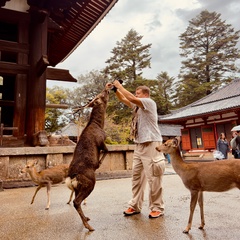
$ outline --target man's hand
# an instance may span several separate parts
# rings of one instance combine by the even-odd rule
[[[116,93],[117,90],[120,86],[121,88],[121,84],[124,82],[121,80],[115,80],[114,79],[113,84],[112,90]]]
[[[117,88],[121,87],[121,85],[123,81],[122,80],[118,81],[120,80],[114,80],[113,83],[113,85]]]
[[[107,89],[111,89],[113,86],[113,84],[111,83],[107,83],[105,87]]]

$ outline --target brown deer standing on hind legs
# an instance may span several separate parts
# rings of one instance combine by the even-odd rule
[[[225,160],[210,162],[204,162],[188,163],[184,162],[181,156],[179,148],[179,143],[178,139],[171,139],[162,144],[155,149],[164,153],[169,153],[170,155],[173,168],[175,171],[181,178],[186,188],[190,190],[191,195],[190,208],[190,213],[187,228],[182,232],[188,233],[191,228],[193,216],[197,201],[200,207],[201,223],[199,229],[203,229],[205,224],[204,216],[203,203],[203,191],[216,192],[223,192],[231,189],[236,187],[236,188],[240,189],[240,160]]]
[[[82,201],[88,197],[93,190],[95,185],[96,180],[95,175],[95,170],[98,169],[108,151],[108,150],[104,142],[106,137],[105,133],[103,129],[107,104],[109,97],[109,88],[112,86],[108,84],[103,91],[94,98],[86,107],[92,107],[92,110],[89,121],[87,125],[84,129],[81,134],[73,155],[73,159],[70,164],[68,176],[70,176],[66,180],[67,187],[74,189],[75,193],[74,206],[81,218],[84,225],[89,231],[95,230],[90,226],[88,222],[90,219],[84,215],[81,206]],[[100,159],[101,151],[103,154]]]

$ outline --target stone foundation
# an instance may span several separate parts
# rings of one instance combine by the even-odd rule
[[[33,185],[30,178],[28,174],[22,174],[21,171],[29,161],[38,161],[37,170],[40,171],[46,168],[60,164],[65,163],[69,164],[72,159],[75,146],[56,146],[52,147],[30,147],[8,148],[0,148],[0,192],[1,188],[20,187],[24,187],[29,185]],[[101,166],[96,172],[97,178],[105,179],[113,177],[113,174],[118,174],[119,176],[123,176],[127,174],[127,177],[131,175],[133,153],[135,145],[108,145],[109,152],[106,156]]]

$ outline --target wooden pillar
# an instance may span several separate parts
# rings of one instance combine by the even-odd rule
[[[27,88],[27,116],[26,123],[27,141],[28,145],[32,143],[32,138],[33,134],[45,129],[45,122],[46,88],[46,72],[42,67],[40,72],[39,69],[39,63],[43,57],[47,55],[47,51],[48,19],[47,13],[45,16],[39,15],[37,11],[30,12],[31,17],[30,20],[29,37],[30,41],[29,52],[29,63],[30,67]]]
[[[24,74],[17,74],[16,78],[15,89],[15,96],[14,111],[13,126],[15,126],[19,129],[17,130],[13,130],[13,136],[22,137],[24,137],[25,133],[25,124],[26,114],[26,92],[27,80],[27,76]]]
[[[19,129],[17,131],[13,131],[13,135],[19,137],[24,137],[24,136],[26,132],[25,124],[23,124],[26,120],[26,112],[27,90],[27,84],[28,74],[17,74],[16,76],[15,91],[15,96],[14,113],[13,126],[15,126]],[[28,46],[24,51],[22,49],[18,54],[18,58],[17,60],[18,64],[24,65],[28,65],[29,59],[28,57],[29,53],[29,34],[28,36],[29,28],[29,18],[27,13],[21,20],[20,19],[18,24],[19,32],[18,39],[19,37],[19,43]]]

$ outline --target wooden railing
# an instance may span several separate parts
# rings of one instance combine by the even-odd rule
[[[16,127],[4,127],[4,125],[2,122],[0,125],[0,146],[4,145],[3,144],[3,131],[6,130],[18,130],[18,128]]]

